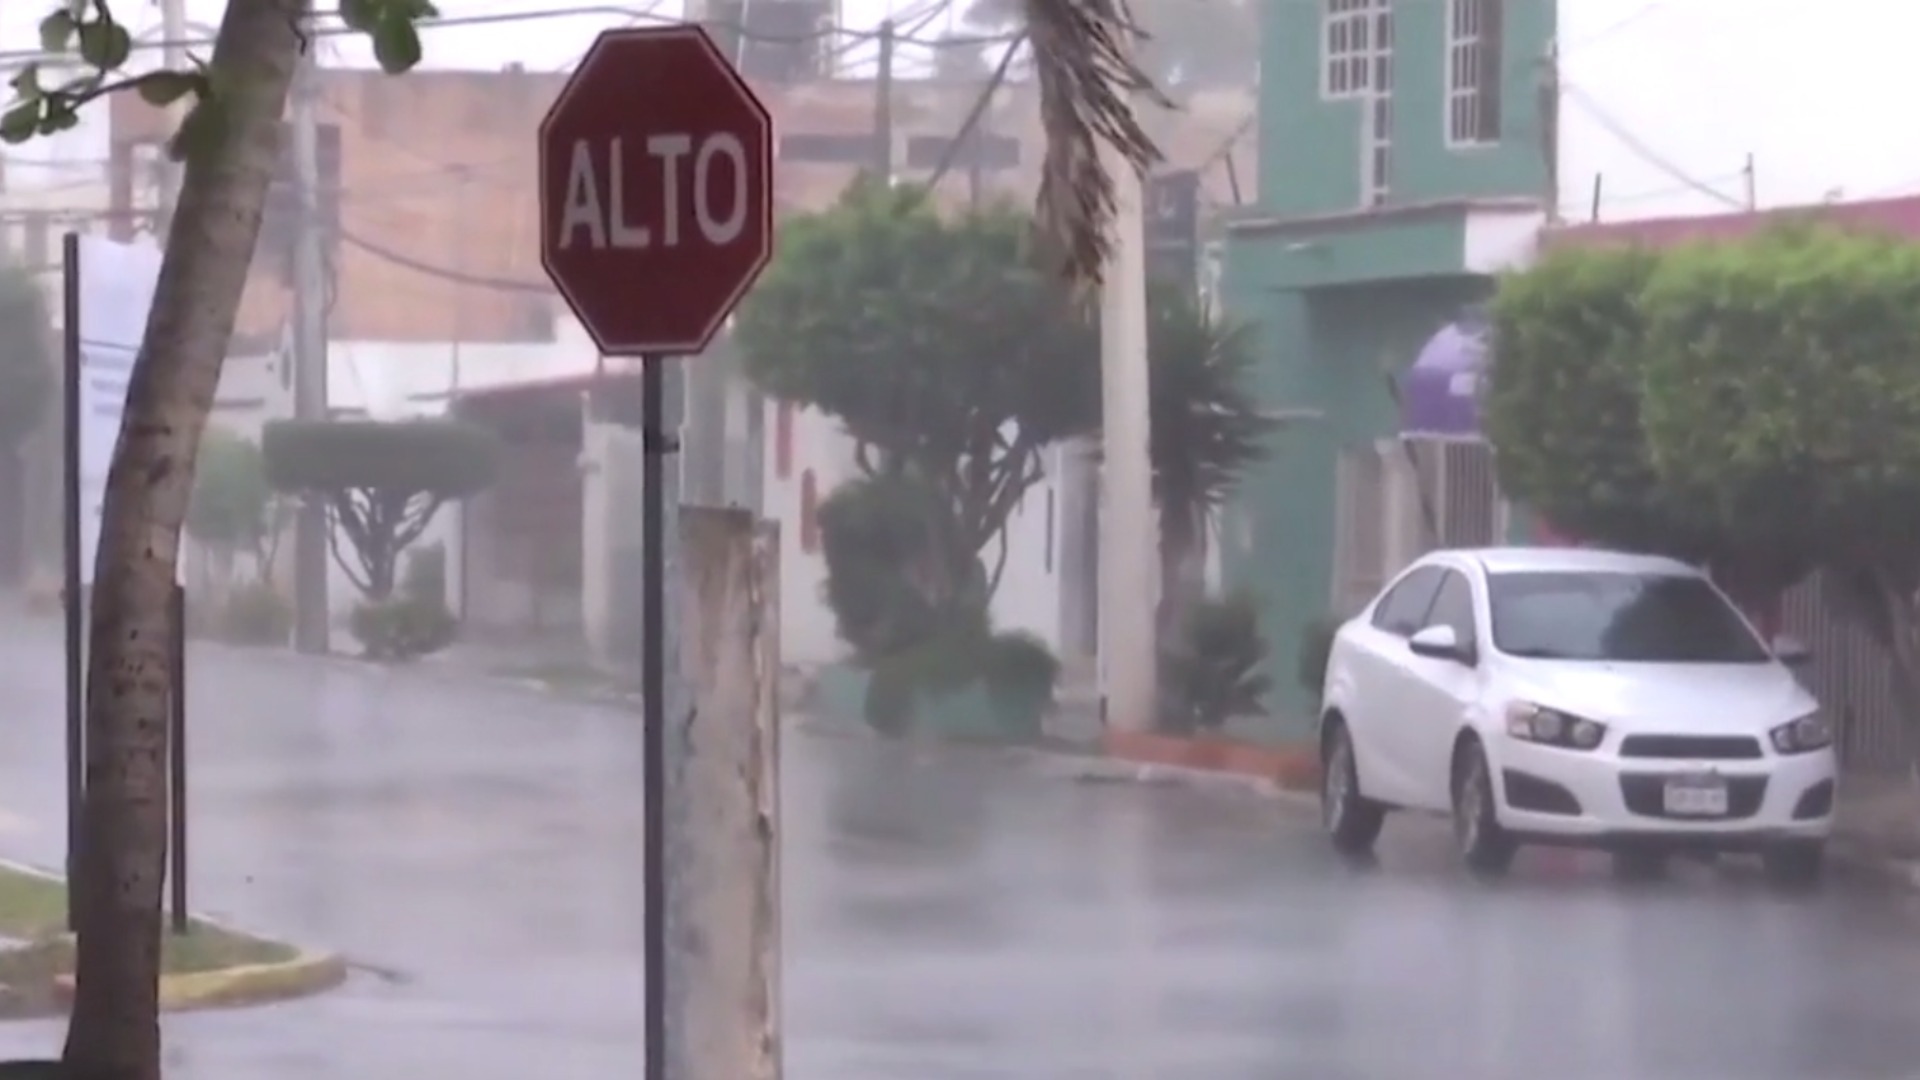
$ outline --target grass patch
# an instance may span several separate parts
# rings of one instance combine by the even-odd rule
[[[0,946],[0,1016],[43,1015],[63,1011],[65,1002],[56,980],[73,972],[74,959],[72,938],[66,932],[66,888],[62,881],[0,866],[0,935],[11,943]],[[245,935],[194,919],[184,935],[163,930],[163,974],[190,974],[247,965],[285,962],[299,955],[293,946]]]

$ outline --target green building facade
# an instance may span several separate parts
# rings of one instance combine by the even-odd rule
[[[1339,472],[1342,451],[1394,437],[1402,430],[1395,381],[1430,339],[1490,293],[1494,275],[1529,258],[1550,204],[1552,141],[1545,63],[1555,32],[1555,0],[1265,0],[1259,124],[1259,195],[1228,222],[1220,291],[1229,315],[1250,325],[1262,357],[1260,391],[1267,408],[1288,421],[1269,461],[1250,477],[1223,521],[1222,574],[1226,586],[1248,588],[1263,599],[1276,679],[1277,737],[1299,734],[1314,705],[1292,677],[1304,630],[1334,608]]]

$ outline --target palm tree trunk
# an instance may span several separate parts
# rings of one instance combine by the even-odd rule
[[[282,116],[300,49],[307,4],[282,0],[229,0],[210,60],[223,124],[192,148],[141,353],[133,371],[122,429],[107,481],[92,604],[86,728],[86,793],[76,898],[79,914],[75,1000],[64,1055],[74,1072],[153,1080],[160,1076],[158,1005],[161,891],[166,851],[165,763],[172,636],[168,608],[196,453],[234,326],[278,152]]]

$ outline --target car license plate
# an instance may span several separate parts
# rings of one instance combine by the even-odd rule
[[[1665,784],[1663,805],[1666,813],[1676,816],[1699,817],[1725,816],[1728,811],[1728,791],[1725,782],[1718,777],[1702,776],[1698,777],[1675,777]]]

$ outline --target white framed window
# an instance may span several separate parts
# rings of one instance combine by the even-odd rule
[[[1447,144],[1456,147],[1494,144],[1500,141],[1503,37],[1503,0],[1447,0],[1448,31],[1446,59],[1447,105]]]
[[[1389,35],[1384,46],[1390,46],[1390,0],[1323,0],[1322,67],[1322,94],[1331,100],[1363,96],[1373,84],[1372,59],[1383,46],[1382,33]]]

